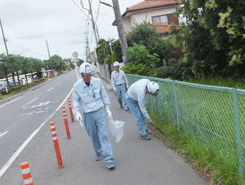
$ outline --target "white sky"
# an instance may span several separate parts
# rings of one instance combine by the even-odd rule
[[[79,58],[86,59],[85,54],[85,48],[86,44],[85,39],[85,31],[89,32],[88,36],[91,52],[96,46],[91,23],[91,21],[86,21],[88,15],[88,11],[81,8],[80,0],[4,0],[0,0],[0,16],[7,41],[8,50],[10,54],[19,54],[23,56],[38,58],[42,60],[48,59],[48,54],[45,40],[49,41],[48,42],[51,56],[57,54],[63,58],[72,58],[72,54],[74,51],[78,52]],[[95,21],[97,17],[97,23],[100,38],[103,38],[107,40],[113,38],[118,38],[117,28],[111,25],[115,18],[113,8],[100,4],[98,19],[97,16],[98,8],[99,4],[99,0],[92,0],[92,9]],[[143,1],[144,0],[119,0],[120,9],[122,15],[126,10],[126,8]],[[0,32],[0,53],[6,53],[1,30]],[[88,8],[88,0],[82,0],[85,8]],[[102,0],[102,1],[112,5],[112,0]],[[83,12],[77,8],[73,1],[83,10]]]

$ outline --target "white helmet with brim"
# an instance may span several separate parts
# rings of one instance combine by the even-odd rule
[[[86,62],[85,61],[82,65],[81,63],[80,69],[80,73],[84,75],[90,75],[91,74],[92,75],[94,71],[93,67],[91,66],[92,65]]]
[[[148,83],[147,86],[148,89],[150,93],[154,96],[156,96],[157,95],[159,91],[159,87],[158,83],[157,83],[153,81],[152,81]]]

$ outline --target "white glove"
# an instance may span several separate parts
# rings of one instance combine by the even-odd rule
[[[78,121],[82,121],[82,117],[81,114],[77,114],[79,115],[76,115],[76,120]]]
[[[112,114],[110,110],[107,110],[107,113],[110,118],[112,117]]]
[[[116,88],[112,89],[116,92],[117,91]]]
[[[127,83],[126,86],[127,90],[129,87],[129,85]]]
[[[152,118],[147,118],[146,120],[148,124],[153,125],[153,123],[151,119]]]

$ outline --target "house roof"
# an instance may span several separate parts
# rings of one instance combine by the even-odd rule
[[[126,16],[129,12],[130,13],[138,11],[145,11],[143,10],[158,8],[167,6],[176,5],[177,5],[180,0],[145,0],[141,2],[130,7],[127,7],[126,11],[122,14],[122,18]],[[116,20],[114,20],[112,24],[112,25],[116,26]]]
[[[127,11],[132,11],[146,9],[151,8],[155,8],[160,6],[173,5],[177,4],[180,1],[178,0],[145,0],[141,2],[132,6],[127,8]]]

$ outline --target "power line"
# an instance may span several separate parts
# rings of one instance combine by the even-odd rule
[[[31,50],[22,46],[16,44],[10,41],[7,42],[15,46],[16,47],[23,49],[29,52],[40,56],[47,57],[47,55],[45,55],[31,51]]]
[[[72,1],[80,11],[82,11],[83,14],[88,18],[89,18],[87,14],[83,12],[83,10],[73,1],[75,0],[72,0]]]
[[[98,18],[100,7],[101,0],[99,0],[99,2],[97,14],[96,18],[95,23],[96,24]]]
[[[71,32],[78,31],[81,29],[88,27],[86,26],[82,27],[78,27],[70,29],[59,31],[54,33],[46,34],[35,35],[29,36],[23,36],[11,38],[7,38],[10,39],[27,39],[40,38],[50,36],[64,34]]]

